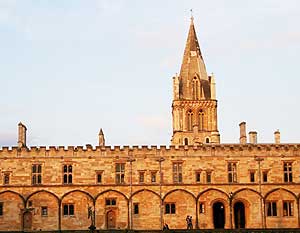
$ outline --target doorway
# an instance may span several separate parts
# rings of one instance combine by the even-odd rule
[[[221,202],[217,202],[213,204],[213,216],[214,228],[217,229],[224,229],[225,223],[225,207],[223,203]]]
[[[241,202],[236,202],[234,205],[234,218],[235,228],[238,229],[245,228],[245,207],[243,203]]]
[[[23,225],[24,231],[30,231],[32,228],[32,213],[30,211],[26,211],[23,215]]]
[[[107,225],[107,229],[115,229],[116,227],[116,216],[115,211],[111,210],[110,209],[107,213],[106,218]]]

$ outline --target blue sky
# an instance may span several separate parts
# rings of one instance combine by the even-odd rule
[[[216,75],[217,89],[219,130],[221,134],[221,141],[225,143],[237,143],[239,136],[238,122],[247,121],[247,130],[258,130],[258,142],[273,142],[273,131],[280,129],[283,142],[300,142],[300,132],[299,90],[300,82],[299,58],[300,50],[300,1],[294,0],[211,0],[164,0],[80,0],[40,0],[0,0],[0,147],[16,145],[17,137],[17,124],[21,121],[28,127],[28,145],[80,145],[91,144],[96,145],[99,128],[103,128],[108,145],[169,145],[172,132],[171,106],[172,100],[172,76],[179,71],[190,20],[190,9],[193,8],[196,30],[208,72]]]

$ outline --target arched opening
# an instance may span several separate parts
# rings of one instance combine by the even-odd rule
[[[194,77],[192,86],[193,94],[193,98],[194,100],[198,100],[199,98],[199,83],[197,77]]]
[[[245,207],[243,203],[241,202],[236,202],[234,205],[234,218],[235,228],[238,229],[245,228]]]
[[[69,229],[69,226],[72,226],[72,230],[73,229],[81,230],[86,229],[90,226],[90,222],[87,218],[88,214],[88,207],[93,205],[94,199],[92,195],[87,192],[82,190],[71,190],[63,195],[60,202],[61,206],[61,230],[65,230]],[[82,220],[86,219],[86,221],[82,221]]]
[[[116,216],[115,211],[111,210],[109,210],[106,215],[106,221],[107,229],[115,229],[116,227]]]
[[[210,143],[210,139],[208,137],[205,139],[205,143]]]
[[[199,113],[199,129],[200,131],[204,130],[204,114],[203,110],[200,110]]]
[[[193,112],[190,110],[187,114],[187,125],[188,131],[192,131],[193,129]]]
[[[184,145],[188,145],[188,138],[185,138],[184,141]]]
[[[223,203],[221,202],[217,202],[213,204],[213,216],[214,228],[217,229],[224,229],[225,223],[225,207]]]

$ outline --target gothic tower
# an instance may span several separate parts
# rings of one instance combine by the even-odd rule
[[[215,88],[215,82],[213,74],[209,76],[207,74],[206,69],[199,45],[194,26],[193,18],[192,16],[187,40],[184,52],[183,59],[179,76],[177,74],[173,79],[173,101],[172,105],[173,127],[172,145],[195,145],[203,143],[220,143],[220,137],[217,124],[217,104]]]

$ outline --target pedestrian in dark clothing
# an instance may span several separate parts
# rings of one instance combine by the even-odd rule
[[[163,227],[163,230],[169,230],[169,227],[167,223],[165,223]]]
[[[187,229],[189,229],[189,215],[187,215],[186,220]]]
[[[189,221],[189,229],[193,229],[192,216],[190,216]]]
[[[186,218],[187,228],[188,229],[193,229],[192,218],[193,217],[188,215]]]

